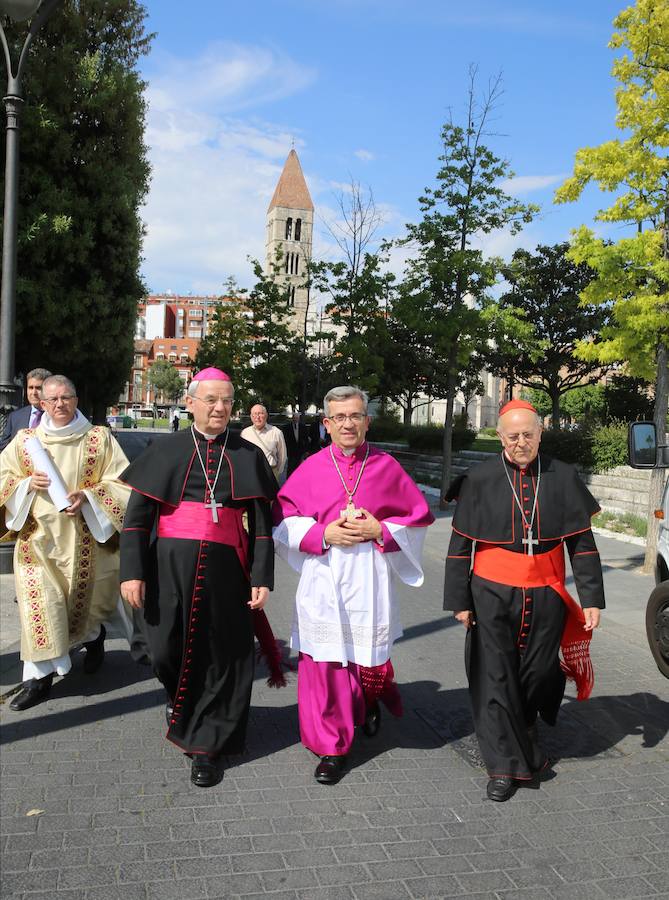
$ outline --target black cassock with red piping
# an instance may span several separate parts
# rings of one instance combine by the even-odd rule
[[[586,699],[593,685],[588,646],[590,633],[584,633],[578,620],[579,607],[566,591],[563,578],[545,578],[542,585],[538,573],[563,564],[565,545],[568,551],[581,607],[605,607],[601,565],[591,528],[591,518],[600,508],[573,467],[541,454],[524,470],[500,455],[468,470],[455,489],[457,504],[445,570],[444,609],[456,611],[473,610],[475,624],[467,633],[465,656],[475,727],[481,751],[489,775],[529,779],[546,765],[546,758],[537,742],[534,726],[537,716],[554,725],[565,690],[565,671],[576,678],[580,698]]]
[[[213,757],[243,751],[254,672],[254,631],[267,655],[273,684],[282,681],[279,655],[264,612],[251,611],[248,606],[252,586],[273,587],[274,552],[271,531],[270,505],[278,486],[261,450],[230,431],[209,440],[194,429],[185,430],[149,446],[120,477],[133,488],[121,536],[121,582],[136,579],[147,582],[142,624],[154,670],[166,690],[174,711],[166,737],[190,754],[204,753]],[[208,483],[214,486],[214,506],[210,501]]]

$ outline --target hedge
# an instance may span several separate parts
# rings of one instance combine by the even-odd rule
[[[599,473],[627,464],[627,426],[623,423],[615,423],[587,429],[556,431],[547,428],[543,433],[541,447],[543,452],[564,462],[575,464],[584,469]],[[411,450],[440,455],[443,447],[443,426],[430,425],[410,426],[388,419],[373,419],[367,436],[373,442],[406,442]],[[476,432],[457,423],[453,431],[453,452],[471,448],[476,438]],[[480,434],[488,434],[492,429],[481,429]]]

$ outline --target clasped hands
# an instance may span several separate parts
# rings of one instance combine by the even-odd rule
[[[80,510],[82,504],[86,498],[83,491],[76,490],[67,494],[67,498],[71,501],[70,505],[65,510],[66,514],[70,516],[75,516]],[[30,491],[47,490],[51,482],[47,474],[40,471],[35,471],[32,475],[30,481]]]
[[[355,520],[348,519],[346,516],[342,516],[332,522],[324,529],[324,541],[329,545],[348,547],[367,541],[377,541],[381,539],[383,533],[381,524],[367,509],[359,508],[363,515]]]

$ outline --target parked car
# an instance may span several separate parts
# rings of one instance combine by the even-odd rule
[[[654,658],[661,673],[669,679],[669,480],[665,485],[660,509],[655,511],[655,515],[659,522],[659,530],[655,570],[656,588],[651,592],[646,609],[646,628],[649,645]],[[661,444],[658,440],[656,427],[653,422],[636,422],[629,426],[629,462],[631,467],[640,469],[669,468],[669,445]]]

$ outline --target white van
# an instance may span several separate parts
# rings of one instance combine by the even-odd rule
[[[659,529],[655,571],[656,588],[652,592],[649,598],[646,611],[646,630],[651,651],[660,671],[669,679],[669,480],[665,485],[660,509],[655,511],[655,515],[659,520]],[[629,465],[636,469],[669,468],[669,445],[658,443],[657,430],[653,422],[635,422],[629,426]]]

